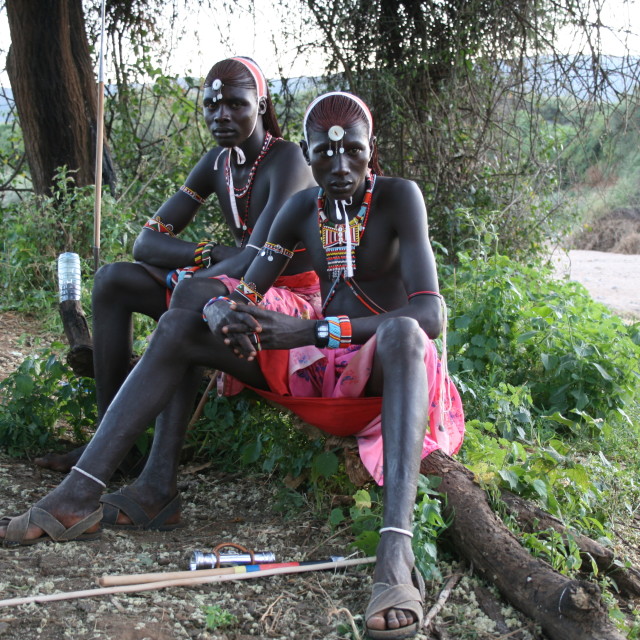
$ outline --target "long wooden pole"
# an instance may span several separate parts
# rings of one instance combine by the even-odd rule
[[[196,571],[192,578],[184,579],[164,580],[141,584],[125,585],[51,594],[0,600],[0,607],[36,603],[44,603],[48,602],[109,595],[119,593],[129,593],[161,589],[171,587],[180,587],[229,581],[250,579],[275,575],[309,572],[314,571],[339,569],[344,567],[375,563],[376,557],[359,558],[298,566],[277,568],[260,571],[227,575],[199,576],[200,571]]]
[[[93,249],[94,267],[94,271],[98,271],[100,259],[101,212],[102,174],[103,148],[104,126],[104,48],[105,26],[105,0],[102,0],[101,11],[101,33],[99,59],[97,119],[96,136],[95,177],[94,227]]]
[[[256,565],[240,565],[207,569],[199,569],[195,574],[193,570],[185,571],[138,574],[128,574],[106,575],[97,579],[97,583],[102,587],[107,587],[120,585],[139,584],[168,580],[193,578],[194,576],[205,577],[219,575],[227,575],[243,573],[256,572],[278,568],[304,566],[320,564],[328,561],[309,561],[305,562],[268,563]],[[331,562],[338,561],[337,559]]]

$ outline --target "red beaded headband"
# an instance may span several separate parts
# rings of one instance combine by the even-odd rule
[[[267,96],[267,83],[264,75],[258,65],[245,58],[239,57],[233,57],[232,59],[244,65],[249,71],[254,79],[259,99]]]

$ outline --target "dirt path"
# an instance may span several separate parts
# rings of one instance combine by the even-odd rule
[[[604,304],[623,317],[640,319],[640,255],[632,255],[586,250],[574,250],[567,252],[557,250],[551,256],[559,277],[567,277],[584,285],[594,299]]]

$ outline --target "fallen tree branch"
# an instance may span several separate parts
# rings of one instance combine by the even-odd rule
[[[502,499],[511,515],[513,515],[518,523],[525,532],[533,532],[547,529],[551,529],[561,534],[565,541],[571,537],[580,551],[583,562],[583,570],[591,571],[591,561],[594,561],[599,571],[615,581],[616,585],[623,596],[630,597],[640,596],[640,572],[633,567],[627,568],[620,566],[616,561],[615,555],[612,551],[593,540],[575,531],[569,530],[560,520],[529,502],[506,490],[502,494]]]
[[[447,496],[446,514],[454,517],[448,532],[458,553],[473,564],[475,570],[496,587],[507,601],[538,623],[551,640],[623,640],[623,637],[609,620],[607,610],[600,598],[600,590],[595,584],[569,579],[555,571],[546,563],[530,555],[493,512],[482,489],[475,483],[473,474],[462,465],[440,451],[435,451],[421,462],[421,472],[426,475],[435,475],[443,480],[438,490]]]

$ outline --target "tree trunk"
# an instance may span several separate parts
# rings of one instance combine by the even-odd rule
[[[50,194],[54,176],[58,168],[64,166],[73,171],[77,186],[94,185],[97,91],[86,32],[81,0],[5,0],[12,42],[7,59],[7,70],[19,117],[34,190],[38,194]],[[106,184],[114,185],[114,176],[110,157],[105,149],[103,179]]]
[[[464,466],[439,451],[435,451],[422,461],[421,473],[440,477],[442,482],[438,490],[447,496],[448,515],[456,515],[448,532],[458,553],[472,563],[475,570],[496,587],[508,602],[537,622],[551,640],[621,640],[624,638],[609,621],[606,607],[601,601],[599,588],[593,583],[569,579],[555,571],[546,563],[530,555],[491,510],[484,491],[475,483],[473,476]]]
[[[92,342],[91,334],[80,301],[76,300],[65,300],[58,305],[64,329],[70,348],[66,358],[68,364],[77,376],[94,377]]]

